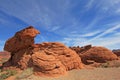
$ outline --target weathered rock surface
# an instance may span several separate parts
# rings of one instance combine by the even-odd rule
[[[76,46],[70,47],[69,48],[73,50],[77,53],[81,53],[81,47],[79,46],[75,47]]]
[[[112,51],[107,49],[108,48],[100,47],[93,47],[89,45],[88,45],[84,47],[80,47],[78,50],[77,48],[79,47],[76,48],[77,50],[76,52],[78,53],[81,58],[82,62],[86,64],[88,64],[90,60],[90,62],[90,64],[92,60],[94,63],[94,61],[99,63],[103,63],[104,62],[118,59],[118,58]],[[71,49],[74,50],[75,50],[75,49]]]
[[[19,50],[26,48],[32,45],[33,43],[34,45],[34,37],[38,34],[40,34],[40,32],[32,27],[31,25],[30,27],[29,27],[17,32],[14,36],[14,37],[11,38],[6,41],[4,48],[5,51],[8,51],[13,53],[18,51]]]
[[[44,51],[47,55],[52,55],[57,59],[59,59],[66,68],[68,70],[75,69],[76,68],[80,68],[81,67],[80,64],[81,66],[81,61],[79,57],[78,59],[79,56],[73,51],[64,45],[58,42],[46,42],[44,43],[43,43],[39,45],[40,47],[40,51]]]
[[[100,47],[93,47],[84,53],[79,56],[81,57],[83,62],[86,63],[87,63],[87,60],[94,60],[96,62],[102,63],[108,61],[114,60],[118,59],[116,55],[112,53],[113,52],[107,49],[108,48]]]
[[[78,47],[73,46],[75,47],[70,47],[70,49],[74,50],[76,53],[81,54],[88,50],[93,46],[91,45],[87,45],[82,47],[76,46]]]
[[[83,68],[83,66],[81,60],[81,59],[78,54],[74,51],[65,46],[64,44],[56,42],[46,42],[39,44],[34,44],[34,37],[40,32],[38,31],[32,27],[29,27],[25,29],[16,33],[14,37],[13,37],[7,41],[6,42],[5,47],[4,49],[10,52],[11,52],[11,57],[7,62],[3,64],[4,67],[11,66],[15,66],[21,69],[25,69],[29,67],[31,67],[33,68],[35,73],[40,75],[55,76],[63,74],[67,73],[66,72],[66,71],[74,69],[78,69]],[[18,40],[21,39],[20,41]],[[15,41],[14,39],[15,37]],[[13,42],[12,40],[13,38]],[[13,47],[10,47],[11,46]]]
[[[2,57],[0,55],[0,63],[2,61]]]
[[[111,51],[118,56],[120,56],[120,49],[116,49],[116,50]]]

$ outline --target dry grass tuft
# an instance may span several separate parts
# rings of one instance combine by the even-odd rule
[[[16,77],[16,80],[21,80],[26,78],[32,75],[33,73],[33,68],[27,68],[27,69],[23,71],[20,75]]]

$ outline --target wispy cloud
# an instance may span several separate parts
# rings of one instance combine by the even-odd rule
[[[119,9],[120,5],[120,0],[78,0],[74,1],[70,0],[50,0],[52,1],[46,0],[18,0],[20,1],[15,0],[9,1],[11,0],[2,0],[0,3],[0,10],[6,14],[5,16],[1,15],[0,22],[0,24],[6,26],[10,27],[14,25],[15,26],[22,24],[37,26],[39,29],[44,31],[43,34],[42,34],[36,38],[36,41],[46,41],[53,40],[53,41],[57,40],[58,37],[55,36],[60,36],[59,39],[63,42],[68,45],[83,45],[91,43],[95,45],[101,44],[99,45],[104,45],[108,46],[115,45],[118,43],[119,43],[119,35],[120,35],[117,31],[119,28],[120,30],[120,25],[119,20],[120,22],[119,15],[120,11]],[[105,36],[108,35],[111,34],[111,37]],[[117,26],[112,26],[115,25]],[[51,33],[46,33],[49,32]],[[109,39],[112,38],[114,39]]]
[[[110,28],[107,30],[103,32],[99,35],[98,35],[95,37],[83,43],[85,45],[86,44],[90,44],[90,43],[95,45],[99,45],[108,47],[112,45],[116,45],[114,44],[118,45],[116,44],[120,43],[120,36],[118,35],[116,35],[108,37],[103,37],[103,36],[108,34],[111,33],[112,33],[116,30],[120,29],[120,24],[119,24],[115,26]],[[117,34],[119,33],[114,33]],[[114,47],[109,47],[112,48]]]
[[[120,14],[120,9],[117,9],[116,12],[118,14]]]
[[[106,30],[102,33],[99,35],[91,39],[90,41],[95,39],[98,38],[99,38],[109,33],[111,33],[116,30],[119,29],[120,29],[120,24],[117,25]]]
[[[68,38],[73,38],[71,39],[76,38],[74,39],[79,38],[83,38],[92,37],[97,35],[103,31],[95,30],[97,31],[94,31],[90,32],[89,30],[89,32],[78,34],[80,33],[75,32],[71,32],[68,36]]]
[[[91,22],[84,28],[87,30],[89,30],[95,27],[96,25],[97,27],[97,23],[103,18],[99,16],[101,15],[99,15],[97,14],[95,18],[91,20]]]
[[[90,32],[82,35],[80,34],[76,34],[78,33],[74,32],[70,34],[68,35],[70,36],[68,36],[64,38],[63,38],[62,42],[67,45],[72,46],[76,46],[80,45],[80,46],[84,44],[82,43],[86,43],[84,42],[88,41],[87,37],[91,37],[96,35],[102,31],[93,31],[95,32]]]
[[[64,18],[66,14],[69,15],[68,10],[69,12],[69,7],[71,4],[69,0],[63,1],[65,0],[59,0],[57,1],[53,0],[51,1],[47,0],[49,1],[33,0],[29,1],[29,0],[22,1],[18,1],[14,0],[12,1],[6,0],[8,1],[6,4],[6,1],[2,1],[2,3],[0,3],[0,9],[7,13],[16,17],[22,20],[27,23],[33,25],[37,25],[35,26],[42,24],[43,26],[43,28],[45,28],[49,29],[53,26],[59,24],[60,26],[61,22],[65,19]],[[70,17],[71,18],[70,16],[68,17],[66,16],[67,18],[66,19]],[[8,4],[9,2],[9,6]],[[62,7],[61,5],[62,3]]]
[[[7,13],[1,10],[0,11],[0,25],[3,25],[8,27],[12,26],[13,27],[18,26],[22,26],[29,25],[27,23],[18,18]]]
[[[85,34],[79,36],[84,37],[89,37],[94,36],[102,31],[96,31],[94,32],[90,32],[89,34],[89,32]]]
[[[120,44],[120,35],[119,37],[120,33],[116,31],[116,30],[120,29],[120,24],[116,24],[118,25],[112,27],[108,29],[103,32],[104,31],[98,31],[86,34],[82,35],[84,37],[82,37],[79,35],[69,37],[65,38],[64,38],[63,42],[69,45],[79,46],[77,45],[82,46],[89,44],[92,44],[96,46],[104,46],[108,48],[113,49],[115,47],[116,48],[120,48],[116,45]],[[98,36],[93,37],[90,39],[89,39],[85,37],[93,36],[96,35]],[[108,34],[111,34],[109,33],[114,33],[110,36],[106,37],[103,37]],[[114,45],[113,47],[111,46]]]
[[[103,38],[103,37],[95,39],[83,45],[90,44],[92,44],[96,46],[103,46],[111,49],[118,48],[119,48],[118,44],[120,44],[120,36],[116,36],[112,37],[107,37]]]
[[[87,4],[85,6],[86,10],[92,9],[90,8],[94,6],[94,4],[93,6],[94,0],[89,0]]]
[[[61,27],[59,26],[53,26],[50,31],[55,31],[59,29]]]
[[[120,6],[119,3],[120,5],[120,0],[101,0],[101,4],[99,6],[103,12],[109,14],[107,15],[111,15],[115,14],[116,10],[118,10]]]
[[[86,38],[82,38],[78,37],[74,38],[75,37],[67,37],[65,38],[61,41],[61,42],[69,46],[75,46],[82,45],[82,42],[86,41]]]

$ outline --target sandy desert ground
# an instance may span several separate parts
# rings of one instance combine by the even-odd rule
[[[69,73],[64,76],[63,76],[56,78],[48,78],[38,77],[33,75],[25,79],[21,79],[24,80],[120,80],[120,68],[97,68],[93,69],[89,69],[75,70],[69,71]]]

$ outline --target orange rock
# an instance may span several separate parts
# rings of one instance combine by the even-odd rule
[[[0,63],[2,61],[2,57],[0,55]]]
[[[17,62],[19,67],[22,69],[27,69],[28,67],[32,67],[31,56],[32,55],[28,55],[24,54],[22,58],[21,56],[21,59]]]
[[[75,52],[64,45],[60,43],[56,42],[46,42],[48,43],[37,44],[33,46],[28,48],[29,49],[24,49],[20,50],[16,53],[14,53],[14,54],[8,62],[3,65],[8,66],[11,64],[11,65],[19,67],[21,69],[25,69],[29,67],[33,67],[34,70],[36,74],[43,75],[55,76],[63,74],[67,73],[66,72],[66,71],[74,69],[78,69],[83,68],[83,63],[82,65],[81,60],[79,56],[79,54],[78,56]],[[36,49],[37,48],[39,49]]]
[[[118,56],[120,56],[120,49],[116,49],[116,50],[111,51]]]
[[[78,54],[64,45],[64,44],[57,42],[46,42],[39,44],[34,44],[34,37],[40,32],[38,31],[32,27],[28,27],[28,28],[22,30],[16,33],[14,37],[13,37],[7,41],[6,42],[4,49],[11,52],[11,57],[7,62],[3,64],[4,67],[15,66],[21,69],[25,69],[29,67],[32,67],[34,70],[35,74],[50,76],[55,76],[63,74],[67,73],[66,72],[66,71],[74,69],[78,69],[83,68],[83,63],[82,65],[81,59]]]
[[[13,52],[13,53],[18,51],[19,50],[26,48],[32,45],[33,43],[34,45],[34,38],[37,34],[41,33],[39,31],[35,29],[31,26],[29,27],[17,32],[14,36],[14,37],[11,38],[6,41],[4,48],[4,50],[9,52]]]
[[[84,54],[79,54],[82,60],[82,62],[86,64],[87,62],[87,60],[92,60],[96,62],[101,62],[99,63],[113,60],[119,59],[118,58],[112,51],[107,49],[108,48],[100,47],[93,47],[91,48],[83,53]]]
[[[68,47],[73,50],[77,53],[79,54],[81,51],[81,47],[77,46],[78,47],[73,46],[75,47]]]
[[[73,46],[75,47],[70,47],[70,49],[74,50],[76,53],[81,54],[88,50],[93,46],[91,45],[87,45],[82,47],[76,46],[78,47]]]
[[[41,75],[42,74],[50,76],[55,76],[59,75],[64,74],[66,73],[66,69],[64,65],[62,64],[60,60],[55,58],[53,55],[49,55],[44,52],[34,52],[36,53],[32,55],[33,64],[35,73]]]
[[[82,66],[81,59],[77,57],[80,57],[73,51],[67,47],[65,45],[58,42],[47,42],[49,43],[44,43],[40,44],[40,51],[44,51],[45,53],[49,55],[53,55],[56,59],[59,59],[66,68],[66,70],[69,70],[78,68],[82,68]]]

